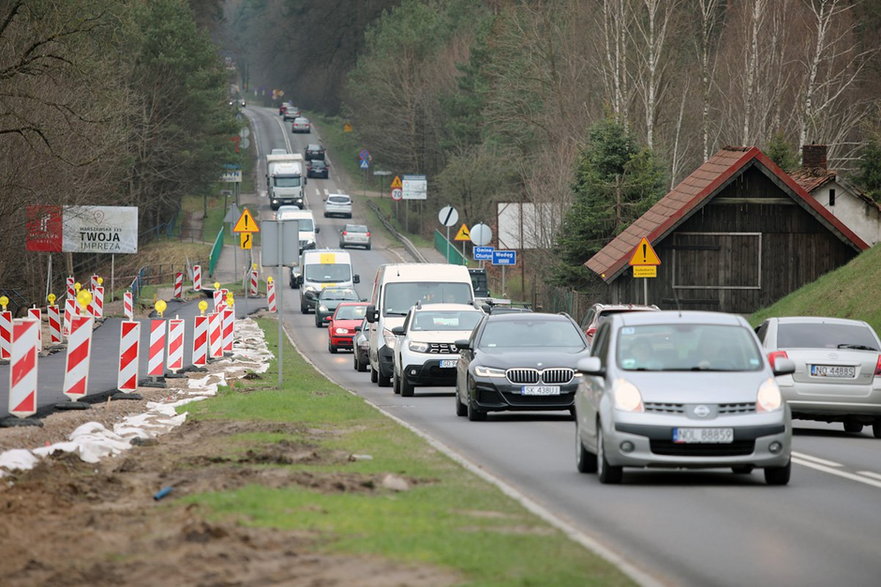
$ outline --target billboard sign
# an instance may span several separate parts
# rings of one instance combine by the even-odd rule
[[[138,207],[100,206],[47,206],[35,205],[26,207],[26,249],[32,251],[51,252],[98,253],[129,254],[137,253],[138,239]]]

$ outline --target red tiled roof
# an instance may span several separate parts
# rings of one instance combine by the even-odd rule
[[[800,168],[789,174],[808,194],[828,182],[836,179],[837,173],[834,171],[823,169],[812,169]]]
[[[602,277],[607,283],[612,281],[626,268],[635,248],[644,236],[654,246],[690,216],[699,206],[718,192],[731,179],[744,170],[748,163],[755,160],[767,169],[789,188],[792,196],[831,230],[837,233],[859,250],[869,249],[868,245],[816,201],[795,181],[755,147],[725,147],[705,162],[585,263],[587,267]]]

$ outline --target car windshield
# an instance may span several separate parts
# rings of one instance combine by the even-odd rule
[[[322,300],[357,300],[359,299],[355,291],[350,288],[327,288],[322,291],[319,297]]]
[[[310,264],[305,266],[304,278],[306,281],[322,283],[328,283],[344,281],[349,281],[351,278],[351,266],[348,264]]]
[[[344,229],[347,232],[364,233],[368,232],[367,226],[363,225],[346,225]]]
[[[314,168],[320,168],[325,167],[326,163],[324,161],[320,160],[312,160],[310,165]]]
[[[274,186],[280,188],[299,187],[301,184],[301,176],[274,176]]]
[[[413,320],[410,326],[410,330],[415,331],[470,331],[476,326],[483,314],[479,311],[430,311],[426,310],[416,312],[413,317]]]
[[[339,320],[350,320],[363,319],[366,313],[366,305],[343,305],[338,307],[335,318]]]
[[[858,324],[824,323],[817,322],[809,323],[786,323],[782,322],[778,324],[777,348],[826,348],[830,349],[843,348],[848,348],[877,351],[878,343],[869,326]]]
[[[405,316],[411,307],[418,302],[427,303],[455,303],[466,304],[470,303],[472,294],[470,284],[460,283],[428,282],[411,282],[407,283],[390,283],[385,286],[383,316]]]
[[[335,204],[349,204],[351,200],[348,196],[328,196],[328,202]]]
[[[536,317],[535,319],[510,320],[497,320],[488,322],[481,335],[478,347],[483,349],[506,348],[523,348],[548,347],[572,349],[585,349],[585,344],[578,329],[568,320],[549,319]]]
[[[649,370],[654,371],[754,371],[761,369],[763,364],[762,357],[750,331],[745,327],[733,325],[695,324],[676,323],[621,327],[618,332],[616,351],[616,362],[621,369],[631,371]]]

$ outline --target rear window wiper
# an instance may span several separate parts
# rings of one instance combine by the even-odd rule
[[[858,350],[877,351],[878,349],[869,346],[858,344],[843,343],[837,345],[837,348],[842,349],[842,348]]]

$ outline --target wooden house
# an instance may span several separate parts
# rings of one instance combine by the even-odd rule
[[[757,148],[726,147],[713,156],[586,262],[586,266],[600,276],[608,286],[608,301],[612,303],[643,302],[643,287],[647,284],[647,301],[668,309],[694,309],[749,313],[768,305],[792,291],[847,262],[869,245],[807,193],[804,189]],[[655,278],[633,278],[629,263],[636,247],[645,236],[661,260]]]

